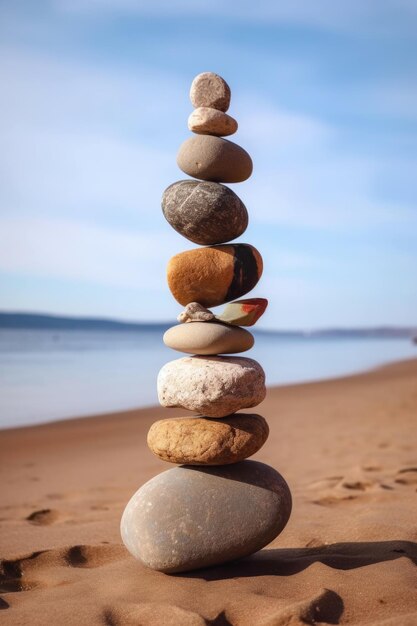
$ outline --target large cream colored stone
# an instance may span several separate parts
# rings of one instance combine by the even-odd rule
[[[264,372],[261,366],[255,360],[242,357],[211,357],[195,356],[181,358],[165,364],[159,372],[157,384],[158,396],[161,405],[167,407],[181,407],[208,417],[225,417],[241,409],[257,406],[264,398],[266,393]]]
[[[178,351],[192,354],[203,355],[230,354],[243,352],[249,350],[254,345],[254,339],[252,334],[244,329],[237,326],[232,326],[225,324],[213,322],[200,322],[199,321],[176,325],[167,330],[162,338],[166,346]]]
[[[166,419],[155,422],[151,427],[148,433],[147,442],[151,451],[164,461],[181,464],[202,465],[224,465],[239,462],[255,454],[264,444],[269,434],[269,430],[266,420],[258,414],[245,414],[241,413],[220,419],[210,419],[203,417]]]

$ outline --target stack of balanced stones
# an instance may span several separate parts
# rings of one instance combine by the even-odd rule
[[[241,199],[224,184],[245,181],[252,173],[252,159],[241,147],[223,138],[237,131],[237,122],[226,113],[230,103],[230,88],[220,76],[207,72],[197,76],[192,83],[190,97],[195,109],[189,118],[188,127],[194,134],[180,146],[177,163],[186,174],[195,178],[175,182],[163,193],[162,208],[166,219],[176,231],[200,247],[177,254],[169,262],[167,272],[168,285],[174,297],[185,309],[178,317],[179,323],[164,334],[164,344],[175,350],[191,355],[171,361],[162,368],[158,377],[158,396],[162,407],[179,407],[195,412],[198,416],[163,419],[153,424],[148,435],[148,446],[160,459],[180,465],[153,478],[136,492],[125,509],[121,524],[122,538],[129,551],[150,568],[169,573],[180,572],[222,563],[251,554],[272,541],[286,525],[291,511],[291,494],[285,481],[277,471],[263,463],[245,460],[260,449],[268,437],[269,430],[265,419],[257,414],[237,412],[257,406],[266,397],[265,377],[262,367],[254,359],[227,355],[245,352],[254,345],[254,336],[242,326],[252,326],[264,312],[268,301],[262,298],[238,300],[256,285],[262,273],[262,257],[249,243],[227,243],[243,234],[248,224],[248,213]],[[216,315],[209,309],[226,303],[224,310]]]

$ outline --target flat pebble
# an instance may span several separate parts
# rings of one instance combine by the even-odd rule
[[[121,523],[121,534],[123,542],[131,554],[150,568],[168,573],[182,572],[218,564],[244,557],[259,550],[278,536],[285,526],[291,514],[291,493],[283,477],[270,466],[254,461],[245,461],[236,464],[210,468],[184,466],[173,468],[153,478],[137,491],[126,506]]]
[[[230,105],[231,93],[230,88],[224,79],[218,75],[212,72],[205,72],[196,76],[191,84],[190,93],[190,98],[191,102],[194,107],[210,107],[224,112],[227,111]]]
[[[169,362],[162,367],[158,375],[157,383],[158,399],[162,406],[174,408],[178,407],[193,411],[208,417],[225,417],[241,409],[256,407],[265,398],[266,392],[264,371],[258,362],[252,359],[243,357],[224,357],[216,356],[210,357],[194,356],[185,357]]]
[[[251,157],[243,148],[234,143],[223,138],[210,135],[194,135],[182,143],[177,155],[177,163],[181,170],[188,175],[198,179],[222,183],[236,183],[244,181],[250,177],[253,167]]]
[[[243,326],[251,326],[255,324],[265,311],[268,304],[268,300],[264,298],[252,298],[228,303],[223,312],[215,318],[228,324]]]
[[[217,306],[240,297],[244,295],[254,288],[262,275],[263,267],[262,257],[255,247],[248,244],[228,244],[224,245],[213,246],[185,251],[173,256],[168,263],[167,272],[167,281],[172,294],[177,301],[184,306],[192,302],[197,302],[206,307]]]
[[[269,434],[269,430],[266,420],[257,414],[236,414],[222,419],[210,419],[203,417],[166,419],[155,422],[151,427],[148,433],[147,442],[151,451],[162,460],[180,464],[203,465],[224,465],[239,462],[255,454],[264,444]]]
[[[188,127],[190,131],[199,134],[206,134],[218,136],[228,136],[234,134],[238,128],[238,124],[236,120],[227,114],[214,108],[204,107],[199,107],[192,112],[188,119]]]
[[[173,183],[165,191],[162,198],[162,208],[164,216],[172,227],[178,232],[192,242],[203,245],[221,244],[236,238],[243,234],[248,224],[248,213],[246,207],[237,195],[229,188],[218,183],[203,181],[184,180]]]
[[[254,346],[254,339],[252,334],[244,329],[237,326],[232,326],[225,324],[213,322],[196,322],[181,324],[172,327],[165,332],[163,339],[166,346],[178,351],[192,354],[203,355],[229,354],[245,352]]]

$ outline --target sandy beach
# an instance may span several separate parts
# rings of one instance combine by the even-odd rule
[[[342,379],[270,389],[266,400],[256,410],[270,422],[270,438],[254,459],[270,464],[286,477],[294,497],[293,514],[284,532],[264,550],[239,562],[186,574],[168,575],[148,570],[130,556],[120,541],[119,521],[126,502],[142,483],[171,466],[154,458],[146,445],[146,433],[157,418],[184,415],[184,411],[153,408],[1,431],[1,601],[1,624],[43,626],[48,624],[127,626],[167,625],[172,626],[282,626],[298,624],[341,624],[409,626],[417,624],[417,359]]]

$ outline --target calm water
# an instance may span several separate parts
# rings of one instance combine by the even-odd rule
[[[162,330],[127,332],[24,330],[0,330],[0,427],[19,426],[77,416],[157,404],[156,379],[158,371],[165,362],[181,356],[165,347],[161,341]],[[408,339],[362,339],[284,338],[270,334],[256,334],[256,345],[247,355],[259,361],[265,369],[269,385],[309,381],[333,377],[368,369],[388,362],[416,356],[417,348]]]

